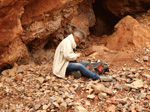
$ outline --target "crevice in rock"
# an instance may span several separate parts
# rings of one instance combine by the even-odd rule
[[[114,27],[116,23],[121,19],[117,17],[111,13],[104,9],[102,2],[104,2],[100,0],[96,0],[94,4],[93,2],[93,8],[95,15],[96,19],[96,23],[94,27],[90,28],[91,33],[92,33],[97,36],[108,35],[112,34],[113,32]]]
[[[43,48],[44,50],[48,50],[53,48],[56,47],[55,43],[55,39],[53,38],[48,38],[47,42],[46,43]]]
[[[0,68],[0,75],[4,70],[11,69],[13,68],[13,65],[11,65],[5,64],[7,65],[2,65],[4,66]]]

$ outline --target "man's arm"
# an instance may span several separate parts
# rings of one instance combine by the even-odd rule
[[[73,50],[69,44],[64,44],[63,47],[63,54],[66,60],[67,59],[69,61],[75,61],[79,55],[80,54],[75,54]]]
[[[81,53],[76,53],[78,58],[79,57],[81,56]]]

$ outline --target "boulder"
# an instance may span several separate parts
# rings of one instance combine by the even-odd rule
[[[115,32],[111,35],[107,37],[107,43],[106,47],[107,47],[112,50],[119,50],[117,51],[124,50],[131,50],[135,49],[139,48],[137,49],[142,49],[144,47],[148,47],[150,44],[150,29],[147,27],[145,27],[138,22],[137,20],[132,17],[128,15],[129,16],[127,16],[118,22],[115,26]]]

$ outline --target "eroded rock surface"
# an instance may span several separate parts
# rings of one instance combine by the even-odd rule
[[[95,17],[94,13],[92,9],[92,5],[90,0],[85,0],[86,4],[82,3],[83,0],[44,0],[46,1],[40,0],[34,0],[12,1],[4,0],[0,2],[1,9],[0,12],[0,29],[1,27],[0,36],[0,68],[7,65],[11,65],[16,62],[21,58],[24,57],[28,57],[29,53],[27,48],[31,49],[36,48],[35,50],[43,48],[48,41],[49,40],[55,40],[51,38],[56,37],[56,41],[58,39],[63,39],[65,34],[73,32],[73,28],[78,28],[83,31],[88,36],[89,32],[88,28],[94,25],[95,23]],[[17,43],[16,45],[16,40],[18,41]],[[50,35],[50,34],[54,34],[55,35]],[[81,6],[78,5],[81,4]]]
[[[121,18],[127,15],[135,15],[139,13],[140,12],[146,12],[150,7],[150,1],[148,0],[135,0],[137,1],[129,0],[125,1],[127,0],[103,0],[103,5],[105,8],[107,10],[112,13],[116,16]]]
[[[138,49],[142,49],[144,47],[150,47],[150,29],[149,27],[145,27],[142,25],[135,19],[130,16],[127,16],[120,21],[118,23],[115,27],[115,31],[112,35],[108,37],[107,46],[109,48],[113,50],[130,50],[138,48]]]
[[[25,3],[24,1],[18,2],[6,1],[2,1],[1,4],[2,9],[0,11],[0,44],[0,69],[3,65],[4,64],[11,64],[15,62],[13,61],[17,61],[18,58],[22,57],[22,53],[21,55],[19,52],[23,52],[23,54],[24,56],[28,54],[24,52],[25,51],[27,50],[26,46],[22,43],[20,39],[20,35],[22,34],[23,30],[22,28],[20,19],[23,12],[23,7],[22,7]],[[22,51],[18,50],[21,46],[23,50],[24,51]],[[5,5],[8,5],[8,8],[5,7]],[[15,53],[16,51],[19,53]],[[16,49],[17,47],[18,49]]]

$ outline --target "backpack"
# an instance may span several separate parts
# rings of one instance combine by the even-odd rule
[[[100,75],[104,74],[105,72],[109,72],[109,65],[106,63],[101,62],[103,61],[98,60],[97,61],[93,61],[89,63],[87,63],[89,64],[85,67],[95,73],[99,74]]]

